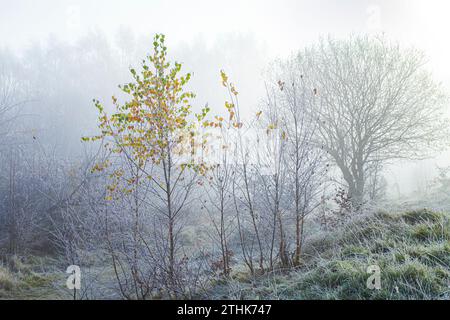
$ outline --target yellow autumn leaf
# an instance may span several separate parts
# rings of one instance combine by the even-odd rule
[[[259,119],[262,113],[262,111],[260,111],[256,113],[256,118]]]

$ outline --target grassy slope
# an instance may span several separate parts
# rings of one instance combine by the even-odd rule
[[[244,270],[240,271],[235,267],[232,280],[219,282],[205,298],[251,299],[435,299],[450,299],[450,214],[421,210],[398,214],[378,213],[374,215],[361,216],[348,223],[337,231],[319,232],[305,242],[303,268],[288,273],[267,275],[256,279],[250,279]],[[46,259],[35,258],[24,263],[18,260],[8,270],[0,265],[0,299],[55,299],[70,298],[64,292],[65,274],[58,269],[52,268],[57,262]],[[378,265],[381,270],[381,290],[370,290],[366,288],[366,281],[369,276],[366,272],[368,265]]]
[[[450,214],[432,212],[424,209],[400,214],[379,213],[360,217],[348,223],[339,231],[323,233],[308,241],[304,252],[305,260],[302,269],[285,274],[275,274],[251,281],[240,275],[240,279],[234,279],[216,287],[215,298],[272,299],[450,299]],[[366,282],[369,275],[366,271],[369,265],[378,265],[381,270],[381,290],[367,290]]]

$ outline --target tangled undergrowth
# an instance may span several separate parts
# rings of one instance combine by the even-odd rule
[[[233,267],[233,271],[228,279],[220,279],[200,298],[207,299],[450,299],[450,213],[435,212],[424,209],[399,213],[381,212],[357,216],[336,230],[328,231],[316,230],[305,239],[302,266],[296,270],[275,272],[254,278],[249,276],[245,268]],[[13,257],[7,265],[0,265],[0,299],[65,299],[70,298],[64,290],[65,273],[62,267],[56,268],[57,261],[35,257],[24,259]],[[381,289],[368,289],[366,283],[370,275],[366,268],[376,264],[380,269]]]

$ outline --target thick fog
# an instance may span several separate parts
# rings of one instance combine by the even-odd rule
[[[340,1],[230,1],[218,3],[210,1],[38,1],[2,1],[0,6],[0,65],[26,81],[29,92],[22,108],[27,110],[26,116],[32,125],[29,129],[43,141],[52,140],[60,151],[80,148],[79,137],[95,129],[95,112],[90,101],[94,98],[106,100],[117,91],[117,85],[128,80],[128,66],[137,66],[150,50],[152,35],[157,32],[165,33],[171,56],[183,63],[184,70],[193,72],[192,89],[197,93],[196,104],[200,108],[207,103],[214,110],[222,107],[224,98],[219,79],[219,70],[226,70],[239,88],[241,103],[245,112],[249,114],[257,110],[264,92],[264,74],[273,60],[286,57],[325,36],[345,37],[352,34],[382,34],[406,46],[411,44],[427,53],[428,67],[445,88],[450,88],[450,47],[446,38],[450,25],[447,15],[450,5],[445,1]],[[444,151],[429,160],[389,166],[385,169],[392,196],[414,192],[425,192],[424,186],[436,175],[436,166],[448,166],[448,153]]]
[[[450,197],[450,43],[448,39],[450,2],[443,0],[372,0],[264,1],[62,0],[0,0],[0,297],[102,299],[243,298],[241,286],[252,286],[252,292],[270,277],[297,274],[278,290],[278,279],[266,283],[270,297],[283,298],[282,291],[300,293],[299,298],[448,298],[448,254]],[[385,290],[373,291],[365,280],[367,264],[383,266],[387,281]],[[67,266],[83,273],[83,280],[61,281]],[[307,280],[312,276],[322,279],[329,291],[315,291],[317,281]]]

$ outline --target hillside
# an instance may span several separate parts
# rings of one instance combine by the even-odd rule
[[[303,266],[298,270],[286,273],[277,273],[257,279],[250,279],[245,274],[235,273],[233,280],[217,285],[213,291],[214,298],[267,299],[450,299],[450,214],[424,210],[393,214],[381,212],[356,218],[349,222],[339,231],[331,231],[313,236],[306,244],[304,254],[305,258]],[[366,283],[369,275],[366,268],[370,265],[378,265],[381,270],[381,290],[367,290]]]

